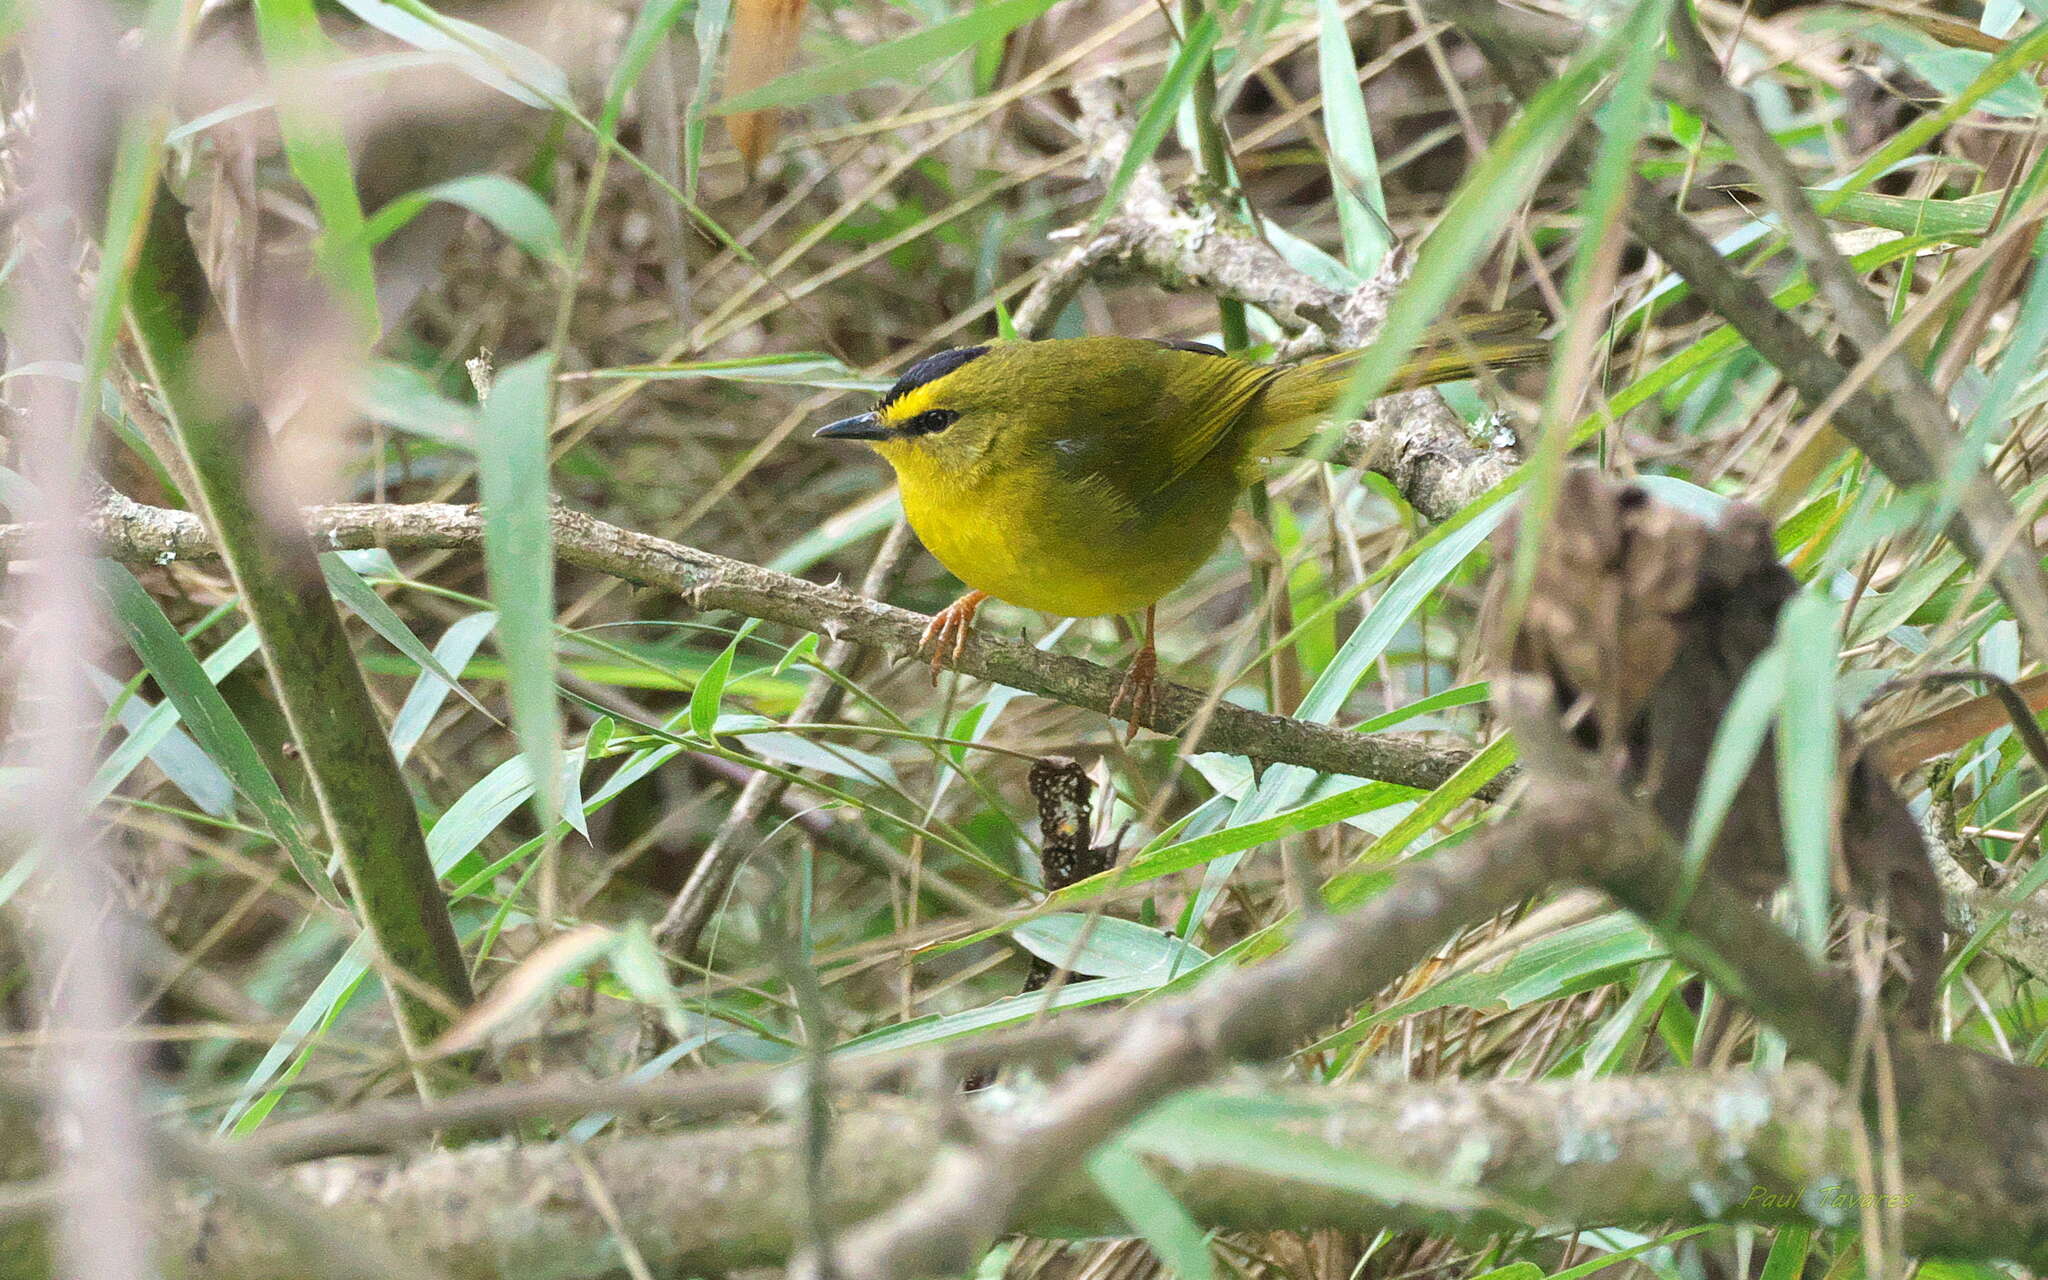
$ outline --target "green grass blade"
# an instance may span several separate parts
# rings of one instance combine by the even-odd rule
[[[697,198],[703,144],[707,131],[706,109],[710,88],[716,78],[718,59],[731,24],[731,0],[699,0],[693,24],[693,36],[698,50],[698,69],[697,80],[685,109],[684,138],[684,193],[692,202]]]
[[[511,367],[498,376],[483,410],[479,456],[479,486],[485,509],[484,541],[488,584],[499,615],[498,648],[507,663],[512,722],[537,785],[534,795],[544,824],[551,825],[560,810],[558,763],[563,725],[555,689],[557,661],[554,630],[554,568],[548,480],[548,430],[551,419],[552,357],[544,352]]]
[[[1120,207],[1124,196],[1140,169],[1148,162],[1171,129],[1180,110],[1212,56],[1221,32],[1213,12],[1206,12],[1186,33],[1186,38],[1163,77],[1139,113],[1130,142],[1088,225],[1091,235]]]
[[[1709,753],[1686,838],[1684,857],[1689,871],[1697,874],[1717,838],[1731,807],[1786,699],[1788,665],[1783,650],[1773,647],[1750,666],[1729,703]]]
[[[408,758],[443,705],[447,694],[457,687],[455,683],[484,639],[496,626],[497,614],[486,611],[464,617],[448,627],[432,651],[437,665],[423,669],[393,722],[390,737],[394,753],[401,763]]]
[[[530,107],[543,109],[567,99],[570,91],[567,75],[557,66],[532,49],[486,27],[440,14],[422,3],[391,3],[387,0],[338,0],[339,5],[370,25],[453,66],[471,78]]]
[[[233,782],[205,751],[176,727],[177,712],[169,703],[153,706],[95,667],[88,667],[85,674],[97,693],[106,701],[127,736],[117,754],[125,753],[125,762],[116,773],[123,778],[143,759],[148,759],[201,811],[218,819],[231,817],[237,795]],[[98,804],[107,794],[88,792],[83,805]]]
[[[1817,596],[1803,593],[1784,606],[1778,631],[1785,654],[1785,694],[1779,718],[1778,765],[1783,825],[1790,882],[1803,938],[1810,952],[1820,955],[1828,935],[1839,728],[1834,695],[1838,649],[1835,606]]]
[[[1568,65],[1560,77],[1537,92],[1460,184],[1439,224],[1419,251],[1413,273],[1394,299],[1380,333],[1358,361],[1333,417],[1339,421],[1352,416],[1387,388],[1399,366],[1423,339],[1431,324],[1450,310],[1468,275],[1515,217],[1517,210],[1539,182],[1589,106],[1589,96],[1608,71],[1617,51],[1618,37],[1630,30],[1624,23]]]
[[[340,602],[423,671],[440,678],[459,696],[488,718],[497,720],[482,703],[464,689],[436,655],[421,642],[404,621],[370,586],[341,553],[323,553],[320,558],[321,568],[331,591]]]
[[[175,703],[167,698],[135,724],[122,719],[129,736],[104,759],[87,786],[82,802],[88,808],[106,800],[145,758],[151,758],[159,742],[175,730],[182,718]],[[244,627],[208,655],[201,665],[207,679],[216,685],[257,650],[257,638],[252,627]],[[208,752],[208,757],[218,768],[218,759]]]
[[[1085,1164],[1090,1180],[1123,1218],[1152,1247],[1167,1274],[1181,1280],[1214,1280],[1216,1270],[1205,1232],[1140,1156],[1121,1141],[1112,1139],[1088,1155]]]

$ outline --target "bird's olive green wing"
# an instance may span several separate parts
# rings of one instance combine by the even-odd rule
[[[1239,431],[1247,409],[1274,371],[1247,364],[1203,344],[1108,338],[1075,340],[1093,349],[1073,353],[1087,360],[1095,376],[1065,385],[1089,385],[1092,393],[1051,416],[1057,427],[1048,432],[1047,446],[1063,479],[1096,500],[1136,514],[1172,506],[1184,484],[1214,463],[1220,475],[1235,472],[1245,443]]]

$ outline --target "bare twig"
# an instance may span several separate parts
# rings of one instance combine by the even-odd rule
[[[553,517],[556,553],[569,563],[646,586],[675,591],[699,609],[728,609],[895,654],[914,654],[928,618],[843,591],[636,532],[558,506]],[[1355,733],[1224,704],[1214,707],[1193,750],[1220,751],[1425,789],[1437,787],[1470,757],[1467,752],[1435,748],[1393,735]],[[483,522],[477,507],[445,504],[354,504],[312,508],[305,513],[316,544],[331,551],[376,546],[397,550],[481,546]],[[1120,673],[1094,663],[976,632],[969,637],[955,667],[964,674],[1106,713],[1121,679]],[[197,517],[107,495],[89,521],[102,553],[137,564],[211,558],[216,550]],[[1203,693],[1163,681],[1145,725],[1175,735],[1206,705]],[[20,553],[30,533],[22,526],[0,526],[0,556]],[[1498,796],[1506,780],[1497,779],[1479,794]]]
[[[1751,170],[1765,196],[1783,221],[1784,229],[1849,338],[1865,352],[1876,352],[1889,346],[1890,326],[1883,306],[1843,256],[1807,196],[1795,170],[1758,115],[1750,99],[1728,82],[1686,5],[1676,5],[1670,23],[1677,70],[1690,105],[1700,112]],[[2048,650],[2048,583],[2027,538],[2017,535],[2019,520],[2005,497],[1980,466],[1973,466],[1949,534],[1978,562],[1991,564],[1993,581],[2037,651]],[[1950,410],[1917,367],[1895,348],[1877,365],[1878,382],[1939,477],[1948,471],[1957,448]]]

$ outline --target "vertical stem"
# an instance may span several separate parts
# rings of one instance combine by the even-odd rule
[[[407,1050],[424,1048],[472,998],[468,973],[413,803],[318,563],[316,548],[283,494],[265,489],[260,480],[277,474],[270,437],[240,379],[243,371],[224,343],[205,341],[219,317],[178,214],[159,201],[131,287],[129,315],[144,362],[164,401],[173,434],[192,473],[195,497],[258,635],[272,684],[307,769],[329,839],[344,869],[356,908],[389,966],[388,983]]]

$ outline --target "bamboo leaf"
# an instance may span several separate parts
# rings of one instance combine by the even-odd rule
[[[381,243],[435,202],[454,204],[476,214],[535,257],[554,266],[566,263],[567,251],[551,208],[529,186],[497,173],[479,173],[445,181],[393,198],[366,221],[360,234],[371,247]]]
[[[324,272],[364,333],[375,334],[379,328],[375,274],[350,155],[337,121],[302,87],[310,80],[324,76],[333,51],[319,24],[312,0],[256,0],[254,7],[267,67],[278,91],[277,113],[289,169],[311,198],[323,226],[317,253]]]
[[[350,564],[343,553],[323,553],[320,558],[323,575],[336,598],[423,671],[439,678],[447,687],[492,721],[497,720],[483,704],[461,687],[456,678]]]
[[[1116,211],[1140,169],[1149,161],[1173,125],[1179,111],[1213,53],[1221,33],[1214,12],[1205,12],[1190,28],[1183,43],[1160,82],[1146,102],[1134,126],[1131,141],[1108,184],[1088,226],[1091,235]]]
[[[252,741],[182,637],[129,571],[109,562],[100,562],[95,586],[110,617],[194,737],[252,803],[309,888],[334,907],[343,903],[317,854],[305,840],[298,819]],[[94,793],[99,791],[112,771],[105,767],[95,779]]]
[[[1204,1231],[1159,1178],[1124,1141],[1112,1139],[1089,1154],[1085,1163],[1091,1182],[1155,1251],[1167,1274],[1182,1280],[1212,1280],[1217,1273]]]

